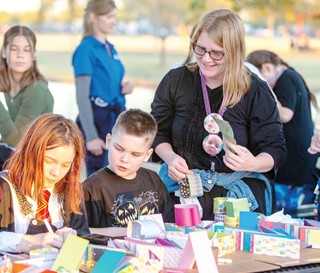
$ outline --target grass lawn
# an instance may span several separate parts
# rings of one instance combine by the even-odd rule
[[[174,63],[184,61],[188,48],[188,37],[169,37],[166,42],[166,64],[161,67],[160,53],[161,41],[151,36],[111,36],[109,39],[115,46],[126,69],[126,77],[134,82],[139,86],[145,86],[155,88],[163,76]],[[51,80],[66,82],[73,82],[73,70],[71,64],[71,60],[72,52],[82,38],[78,35],[56,34],[37,34],[38,39],[37,52],[38,63],[41,71]],[[320,41],[314,40],[311,44],[312,50],[298,52],[289,48],[289,40],[276,38],[247,37],[247,52],[257,49],[267,49],[275,51],[287,62],[303,75],[311,90],[315,92],[320,92],[320,81],[319,77],[320,65]]]

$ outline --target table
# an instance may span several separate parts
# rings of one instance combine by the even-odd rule
[[[223,258],[227,258],[232,260],[232,263],[228,264],[218,264],[219,273],[243,273],[266,272],[277,272],[278,269],[279,272],[285,268],[289,269],[291,267],[298,266],[302,268],[306,267],[311,264],[315,264],[319,263],[319,271],[309,271],[312,272],[320,272],[320,249],[302,248],[301,251],[300,259],[281,258],[281,257],[270,256],[253,254],[245,251],[237,251],[223,256]],[[119,236],[126,236],[126,228],[108,228],[90,228],[90,232],[94,233],[106,235],[114,237]],[[185,270],[180,271],[176,270],[164,269],[162,273],[197,273],[196,267],[195,269]],[[300,270],[304,273],[307,272],[304,268]],[[298,270],[293,272],[299,272]]]

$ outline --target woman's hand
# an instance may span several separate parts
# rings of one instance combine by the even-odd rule
[[[122,82],[122,94],[124,95],[131,94],[133,91],[133,87],[134,87],[132,83],[133,82],[127,81],[126,82]]]
[[[63,243],[69,234],[77,235],[77,234],[76,230],[73,229],[68,227],[64,227],[60,229],[59,229],[54,233],[58,235],[63,239]]]
[[[23,236],[20,242],[17,246],[18,251],[27,253],[31,250],[39,248],[50,247],[61,248],[64,241],[62,236],[58,235],[59,234],[52,233],[46,232],[48,233],[41,233],[33,235],[31,235],[27,234]]]
[[[102,155],[104,151],[106,148],[105,143],[102,139],[98,138],[87,142],[86,145],[87,150],[91,152],[93,155],[97,156]]]
[[[253,169],[254,161],[255,158],[249,150],[245,147],[238,145],[232,144],[231,142],[227,142],[225,146],[224,145],[225,154],[223,158],[223,160],[226,166],[231,169],[235,171],[250,171]]]
[[[240,145],[236,145],[228,141],[227,142],[224,148],[225,152],[223,159],[224,162],[227,167],[235,171],[243,171],[262,172],[266,172],[270,170],[274,167],[274,161],[270,154],[265,153],[261,153],[255,157],[246,147]]]
[[[191,169],[190,171],[187,164],[185,160],[180,156],[176,154],[174,154],[167,163],[168,167],[168,173],[171,178],[177,182],[185,178],[186,178],[186,174],[192,174],[192,173]]]
[[[320,130],[318,131],[316,131],[313,136],[311,140],[310,146],[308,150],[309,153],[312,154],[317,154],[315,153],[320,152]]]

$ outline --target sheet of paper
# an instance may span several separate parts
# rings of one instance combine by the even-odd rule
[[[210,273],[219,273],[218,269],[212,250],[211,246],[211,242],[209,239],[206,231],[198,231],[196,232],[189,233],[189,238],[188,240],[180,261],[179,268],[184,269],[188,269],[193,267],[195,261],[196,262],[199,273],[208,273],[208,265],[210,265]]]
[[[84,239],[75,235],[70,234],[66,239],[52,267],[53,270],[57,271],[61,271],[64,269],[63,268],[71,272],[73,272],[79,269],[81,264],[82,257],[85,251],[88,244],[89,244],[89,240]]]
[[[99,259],[95,265],[92,271],[92,273],[113,273],[116,269],[125,256],[126,254],[123,252],[108,250],[106,250]]]

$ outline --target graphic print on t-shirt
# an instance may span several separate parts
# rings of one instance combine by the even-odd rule
[[[142,192],[138,197],[134,197],[134,192],[125,192],[116,194],[115,201],[111,213],[113,216],[115,221],[114,226],[122,227],[126,227],[129,221],[137,220],[139,215],[155,214],[159,213],[158,200],[158,196],[157,192],[149,191],[145,192]]]

